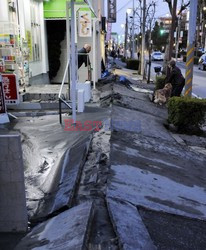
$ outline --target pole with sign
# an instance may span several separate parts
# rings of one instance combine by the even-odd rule
[[[72,118],[74,123],[76,123],[76,92],[77,74],[77,51],[75,41],[75,19],[74,0],[71,0],[71,61],[70,59],[71,67],[71,90],[72,108]]]
[[[115,23],[116,21],[116,0],[108,0],[108,23]]]

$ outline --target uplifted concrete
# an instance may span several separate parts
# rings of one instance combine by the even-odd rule
[[[167,119],[167,110],[165,106],[158,105],[153,103],[149,101],[149,97],[148,94],[144,93],[136,92],[132,90],[127,88],[120,83],[118,84],[114,84],[113,90],[114,94],[114,96],[118,94],[118,98],[114,98],[114,99],[113,103],[131,110],[135,110],[143,113],[152,115],[159,119]]]
[[[135,205],[145,207],[154,210],[166,212],[203,220],[206,220],[206,214],[205,191],[206,186],[205,182],[206,174],[205,167],[206,157],[190,150],[187,146],[177,144],[170,136],[166,129],[160,129],[160,125],[154,125],[155,118],[150,116],[149,125],[144,124],[142,134],[137,134],[126,132],[113,132],[111,140],[111,175],[110,182],[107,193],[108,197],[130,202]],[[146,115],[138,112],[121,109],[115,107],[114,117],[118,116],[122,116],[127,113],[129,117],[137,117],[142,121]]]
[[[112,121],[117,121],[119,122],[114,122],[113,127],[115,129],[119,131],[122,128],[119,126],[120,122],[124,124],[122,131],[132,131],[132,127],[133,128],[133,132],[141,133],[142,135],[154,137],[164,140],[167,140],[174,141],[174,140],[163,125],[164,119],[149,114],[138,111],[127,109],[129,108],[124,108],[119,106],[113,105],[112,110]]]
[[[71,207],[74,196],[75,191],[78,185],[84,163],[90,146],[91,136],[89,136],[83,140],[79,141],[76,145],[74,145],[68,150],[66,152],[63,158],[62,162],[60,162],[59,167],[55,172],[51,172],[45,182],[46,185],[50,185],[46,183],[52,181],[52,186],[50,192],[45,195],[44,198],[39,201],[38,208],[31,220],[39,220],[51,215],[59,210],[65,209],[67,207]]]
[[[181,215],[199,219],[206,220],[206,215],[205,192],[204,188],[199,186],[189,187],[182,184],[176,182],[167,177],[158,175],[153,173],[149,171],[145,171],[136,167],[125,165],[116,165],[111,167],[111,171],[113,171],[114,175],[113,179],[111,179],[111,184],[107,193],[108,197],[115,198],[130,202],[138,206],[142,206],[154,210],[168,212],[168,213]]]
[[[49,220],[44,222],[33,228],[31,232],[25,237],[24,237],[16,247],[15,250],[25,250],[36,249],[43,250],[47,249],[66,250],[80,250],[87,249],[87,242],[89,234],[89,226],[91,222],[93,216],[92,203],[84,203],[80,205],[72,208],[68,210]]]
[[[110,215],[117,235],[118,235],[119,241],[119,245],[120,249],[127,250],[143,250],[141,249],[155,250],[156,248],[154,245],[146,228],[142,221],[142,220],[135,206],[132,206],[131,204],[124,202],[116,201],[118,200],[107,199],[107,202]]]
[[[35,217],[40,205],[44,203],[44,200],[49,194],[56,197],[57,192],[68,191],[72,194],[76,187],[76,182],[80,174],[79,169],[81,169],[83,160],[87,151],[91,133],[93,133],[95,127],[94,125],[90,131],[65,131],[64,119],[71,119],[71,116],[63,115],[63,125],[59,125],[59,118],[56,114],[52,116],[20,118],[11,123],[9,128],[0,131],[2,133],[13,133],[10,131],[18,131],[22,137],[22,143],[24,162],[27,205],[29,218]],[[85,113],[77,114],[77,121],[81,121],[83,123],[86,121],[104,121],[110,114],[110,110],[90,107],[85,110]],[[46,213],[42,213],[45,215],[48,213],[61,207],[53,202],[49,203],[52,207],[45,209]],[[67,180],[68,174],[71,182],[66,188],[63,180]],[[72,203],[68,199],[64,199],[64,205]],[[62,198],[66,196],[62,196],[56,202],[62,205]],[[73,148],[70,152],[66,150]]]
[[[129,121],[137,120],[141,129],[138,133],[135,131],[131,131],[130,127],[122,129],[116,126],[112,132],[110,158],[111,166],[107,190],[107,200],[119,203],[113,207],[113,212],[111,212],[111,205],[108,206],[113,224],[121,243],[126,245],[128,238],[132,237],[133,228],[131,224],[127,224],[127,233],[120,229],[122,224],[130,221],[131,212],[129,213],[126,208],[120,214],[121,204],[130,204],[131,207],[141,209],[141,218],[146,226],[153,241],[158,249],[198,249],[206,243],[205,237],[200,237],[197,242],[195,234],[199,231],[201,235],[204,236],[204,232],[206,217],[206,207],[205,198],[206,182],[205,184],[206,174],[205,168],[206,158],[204,150],[200,150],[194,145],[205,146],[205,140],[198,137],[194,140],[187,136],[177,135],[181,142],[174,138],[173,134],[166,129],[163,125],[167,118],[167,109],[156,105],[150,102],[146,94],[140,93],[131,93],[132,91],[124,86],[118,86],[114,83],[113,87],[115,94],[113,96],[115,105],[112,108],[112,120]],[[138,249],[139,245],[136,241],[131,249]],[[187,232],[187,225],[190,225],[191,230]],[[163,227],[158,231],[159,222]],[[133,212],[134,217],[139,214],[134,211]]]

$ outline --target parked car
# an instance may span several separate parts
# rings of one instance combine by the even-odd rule
[[[152,53],[151,56],[152,61],[163,61],[163,54],[161,52],[157,51],[156,51]]]
[[[206,71],[206,53],[202,55],[199,59],[198,64],[198,68],[204,71],[205,69]]]
[[[202,54],[206,53],[206,50],[205,52],[204,48],[198,48],[198,52],[199,50]]]

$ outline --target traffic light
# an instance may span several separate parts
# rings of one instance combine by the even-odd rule
[[[164,29],[160,29],[160,35],[162,35],[166,32],[165,31]]]

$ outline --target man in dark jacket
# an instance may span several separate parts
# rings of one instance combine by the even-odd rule
[[[85,44],[83,48],[78,51],[78,69],[83,65],[81,64],[85,63],[85,67],[86,67],[91,64],[90,63],[90,62],[88,54],[91,50],[91,46],[89,44]]]
[[[167,83],[171,83],[172,85],[172,92],[171,96],[180,96],[183,88],[185,84],[185,80],[182,74],[180,69],[176,66],[176,62],[173,60],[171,60],[168,65],[170,69],[170,74],[167,80]]]

